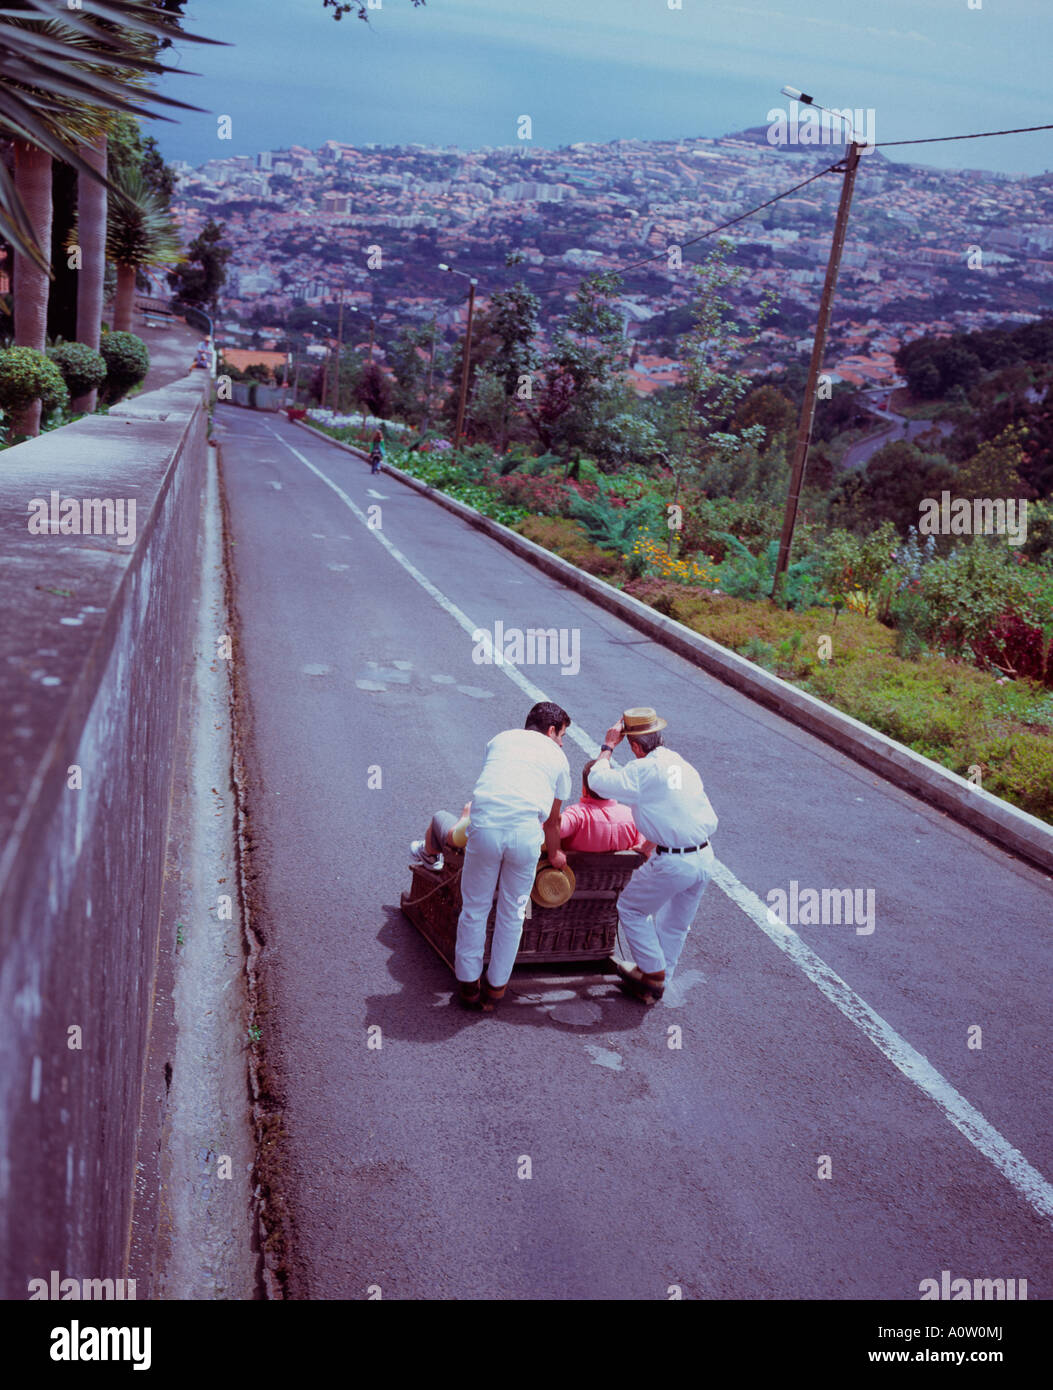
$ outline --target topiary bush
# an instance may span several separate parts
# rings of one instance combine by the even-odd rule
[[[102,335],[100,342],[100,352],[105,361],[107,370],[104,389],[107,401],[118,401],[145,378],[150,366],[149,353],[145,343],[135,334],[125,331],[116,331]]]
[[[68,404],[69,396],[59,368],[42,351],[28,347],[16,346],[0,350],[0,406],[7,415],[15,414],[40,398],[44,417],[58,407]]]
[[[80,342],[63,342],[49,349],[47,355],[60,371],[70,396],[75,399],[101,386],[107,375],[107,364],[103,356],[88,345]]]

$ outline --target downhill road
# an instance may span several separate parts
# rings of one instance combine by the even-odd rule
[[[674,1284],[686,1298],[918,1299],[921,1280],[950,1276],[1027,1279],[1029,1298],[1050,1297],[1053,1152],[1048,1037],[1050,880],[595,607],[413,491],[280,418],[219,406],[217,421],[231,536],[253,924],[264,941],[262,1041],[283,1106],[272,1174],[294,1230],[285,1265],[293,1297],[448,1299],[667,1299]],[[574,776],[625,706],[652,705],[670,721],[665,741],[698,767],[721,823],[713,841],[719,864],[663,1004],[645,1011],[598,974],[519,973],[494,1017],[467,1014],[452,1000],[453,978],[398,910],[409,881],[408,846],[438,807],[460,811],[480,769],[486,742],[543,697],[557,700],[574,720],[564,744]],[[476,664],[473,628],[557,627],[580,644],[580,668]],[[768,892],[804,888],[874,890],[871,925],[772,925],[765,908]],[[383,1046],[366,1046],[375,1024]]]

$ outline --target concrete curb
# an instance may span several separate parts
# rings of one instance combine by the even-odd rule
[[[385,463],[383,471],[452,512],[548,574],[713,675],[820,738],[893,782],[1049,873],[1053,873],[1053,827],[974,785],[959,775],[843,713],[700,634],[583,571],[531,541],[395,467]],[[366,455],[299,421],[302,428],[365,461]]]

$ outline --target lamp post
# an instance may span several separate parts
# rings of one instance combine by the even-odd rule
[[[466,404],[470,359],[473,309],[477,279],[444,263],[440,263],[438,268],[443,271],[459,275],[469,280],[469,296],[464,357],[454,445],[454,455],[459,448],[463,427]]]
[[[430,422],[434,360],[435,356],[435,345],[437,333],[437,314],[433,316],[431,329],[429,363],[429,367],[425,397],[424,416],[422,427],[422,434],[427,432]]]
[[[334,413],[339,414],[341,394],[342,352],[343,344],[343,330],[344,296],[345,290],[341,289],[340,308],[338,323],[338,336],[334,394]],[[347,311],[356,314],[359,310],[353,305],[347,305]]]
[[[332,349],[327,344],[327,349],[326,356],[323,361],[323,372],[322,387],[320,395],[320,405],[324,410],[328,392],[328,383],[329,363]],[[325,329],[328,334],[329,331],[328,325],[323,324],[317,320],[311,320],[312,327],[321,327]]]
[[[851,201],[861,149],[866,146],[848,121],[849,129],[845,160],[838,166],[844,176],[823,290],[807,379],[800,414],[788,495],[771,595],[773,601],[778,591],[780,581],[788,566],[799,502],[807,461],[816,403],[816,395],[829,322],[844,244]],[[791,98],[827,111],[809,96],[791,87],[783,87],[781,92]],[[845,121],[840,112],[827,112]]]

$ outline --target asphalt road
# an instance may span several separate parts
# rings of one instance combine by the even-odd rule
[[[904,417],[887,411],[873,409],[869,412],[875,419],[886,422],[884,428],[852,445],[846,450],[842,463],[842,470],[847,471],[861,470],[873,455],[886,444],[903,440],[912,442],[935,427],[944,437],[953,432],[953,426],[945,422],[934,422],[930,420],[908,420]]]
[[[1048,1037],[1050,880],[587,603],[418,494],[277,417],[220,406],[218,432],[232,535],[254,904],[268,1007],[262,1038],[283,1099],[280,1181],[296,1235],[287,1262],[294,1297],[440,1299],[666,1299],[673,1284],[689,1299],[916,1299],[927,1277],[1026,1277],[1031,1298],[1050,1297],[1053,1135]],[[711,882],[666,1001],[648,1012],[596,975],[515,974],[508,1000],[493,1017],[466,1014],[451,1000],[452,977],[398,910],[409,881],[408,846],[434,809],[464,804],[494,732],[521,725],[536,687],[566,707],[589,748],[626,706],[650,703],[669,719],[667,742],[699,768],[717,813],[721,883]],[[524,665],[519,686],[508,667],[473,663],[471,627],[577,629],[581,671]],[[846,925],[771,927],[763,902],[794,879],[801,887],[874,889],[874,931]],[[565,746],[576,775],[585,756],[568,736]],[[380,1025],[383,1047],[367,1048],[369,1026]]]

